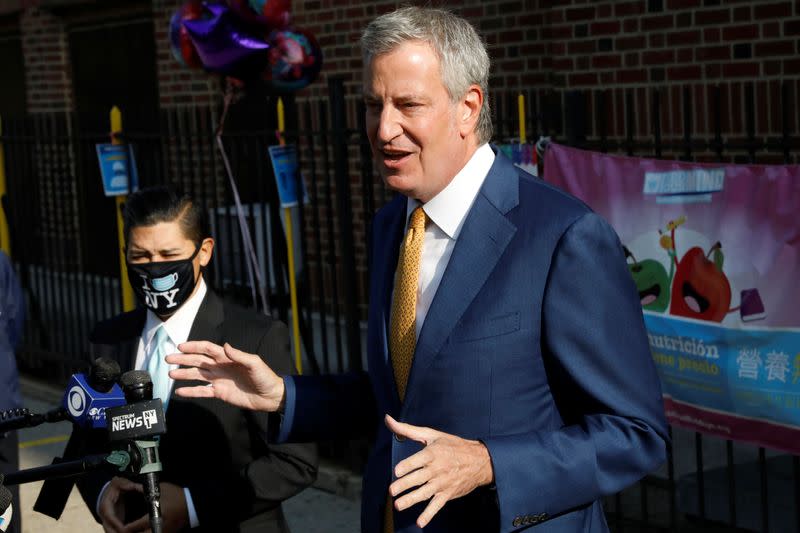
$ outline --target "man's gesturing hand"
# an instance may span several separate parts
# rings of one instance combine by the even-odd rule
[[[183,353],[168,355],[166,359],[167,363],[190,367],[173,370],[169,373],[174,380],[196,380],[208,382],[208,386],[189,386],[176,389],[176,395],[184,397],[195,397],[216,398],[245,409],[273,412],[282,408],[285,391],[283,379],[272,371],[259,356],[245,353],[225,343],[224,347],[205,341],[193,341],[180,344],[178,348]]]
[[[449,501],[468,494],[478,487],[492,483],[494,478],[490,457],[487,448],[480,442],[465,439],[428,428],[415,426],[395,421],[391,416],[386,415],[385,420],[387,426],[394,434],[421,442],[425,445],[424,449],[399,463],[395,468],[395,474],[398,479],[390,485],[389,490],[392,497],[408,492],[395,500],[395,507],[399,510],[404,510],[419,502],[430,500],[426,508],[417,520],[417,525],[423,529],[441,508]]]

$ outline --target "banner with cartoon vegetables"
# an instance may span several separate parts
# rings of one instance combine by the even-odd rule
[[[622,241],[630,272],[639,291],[653,357],[661,375],[666,409],[671,423],[694,430],[800,454],[800,165],[776,166],[693,163],[613,156],[551,144],[546,153],[544,179],[582,199],[612,224]]]

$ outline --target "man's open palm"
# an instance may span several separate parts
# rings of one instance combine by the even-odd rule
[[[175,394],[182,397],[205,398],[215,398],[245,409],[273,412],[280,408],[284,397],[284,386],[283,379],[272,371],[259,356],[240,351],[227,344],[220,346],[207,341],[193,341],[179,344],[180,353],[167,356],[166,362],[184,367],[170,371],[170,376],[176,380],[194,380],[206,382],[206,386],[201,385],[178,387]]]

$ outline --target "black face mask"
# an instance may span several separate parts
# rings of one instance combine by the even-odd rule
[[[192,293],[199,278],[195,279],[192,262],[200,250],[199,245],[190,258],[173,261],[156,262],[137,264],[127,263],[128,278],[135,294],[140,303],[160,316],[170,315],[183,305]]]

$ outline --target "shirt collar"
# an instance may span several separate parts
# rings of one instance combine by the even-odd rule
[[[147,316],[144,331],[144,339],[146,342],[146,346],[149,346],[157,329],[160,325],[164,325],[169,336],[170,341],[176,346],[187,341],[192,326],[201,305],[207,292],[207,287],[201,274],[197,289],[193,295],[171,316],[166,321],[162,321],[157,315],[150,310],[147,311]]]
[[[455,176],[447,186],[423,206],[425,212],[428,218],[440,228],[449,237],[455,241],[458,236],[468,213],[494,161],[495,155],[488,143],[478,148],[467,163]],[[407,204],[406,223],[415,208],[420,205],[419,201],[409,198]]]

